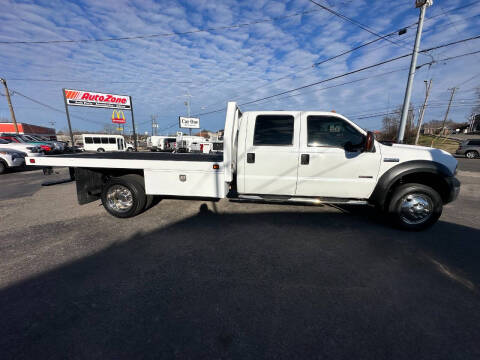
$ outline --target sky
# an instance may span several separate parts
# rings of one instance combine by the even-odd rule
[[[356,21],[376,34],[394,34],[365,47],[316,66],[311,66],[377,38],[371,33],[322,9],[308,0],[272,1],[267,0],[245,1],[221,0],[160,1],[144,0],[20,1],[0,0],[0,76],[6,79],[10,88],[17,121],[55,127],[60,130],[67,128],[62,88],[86,90],[128,95],[132,97],[136,125],[139,133],[151,132],[151,116],[156,115],[160,134],[178,131],[178,116],[187,116],[186,94],[190,94],[191,115],[199,115],[201,127],[215,131],[224,127],[226,101],[237,101],[242,110],[333,110],[346,116],[365,129],[380,130],[383,115],[396,109],[402,104],[407,80],[410,57],[261,101],[254,101],[324,80],[411,52],[413,47],[419,12],[412,0],[317,0],[322,4]],[[417,112],[425,96],[424,80],[433,80],[425,121],[443,119],[452,87],[457,87],[449,118],[459,122],[467,121],[474,105],[480,102],[475,95],[475,88],[480,86],[480,53],[449,60],[443,59],[480,50],[480,38],[418,55],[418,65],[435,61],[416,70],[411,101]],[[465,0],[434,0],[434,5],[428,8],[420,48],[424,49],[475,36],[480,34],[480,2]],[[73,129],[98,131],[111,122],[111,110],[70,107]],[[4,43],[20,41],[83,40],[159,35],[151,37],[112,41],[24,44]],[[10,118],[4,90],[0,89],[0,118]],[[399,36],[396,31],[409,25],[407,33]]]

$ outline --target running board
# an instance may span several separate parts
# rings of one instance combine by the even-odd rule
[[[325,198],[320,197],[316,198],[302,197],[276,196],[271,196],[267,195],[263,196],[255,195],[238,195],[238,198],[231,199],[229,200],[238,201],[263,202],[279,203],[283,203],[287,202],[292,203],[302,203],[314,205],[327,204],[337,204],[360,205],[367,205],[369,201],[363,200],[352,199],[334,198]]]

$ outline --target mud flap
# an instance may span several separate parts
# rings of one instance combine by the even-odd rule
[[[89,203],[99,199],[101,195],[103,181],[102,177],[102,173],[83,168],[75,168],[75,172],[74,174],[76,182],[77,195],[78,203],[81,205]]]

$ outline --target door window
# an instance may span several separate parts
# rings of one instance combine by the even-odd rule
[[[293,144],[294,124],[294,117],[291,115],[260,115],[256,117],[253,145],[260,146],[280,146],[291,145]]]
[[[346,143],[350,142],[353,146],[360,145],[364,140],[364,136],[352,126],[342,119],[332,116],[307,116],[307,124],[308,138],[307,143],[309,147],[344,147]]]

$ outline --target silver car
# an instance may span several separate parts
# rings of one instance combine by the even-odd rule
[[[478,158],[480,155],[480,139],[471,139],[463,141],[460,145],[458,149],[456,150],[456,154],[459,155],[463,155],[468,158],[471,159]]]

